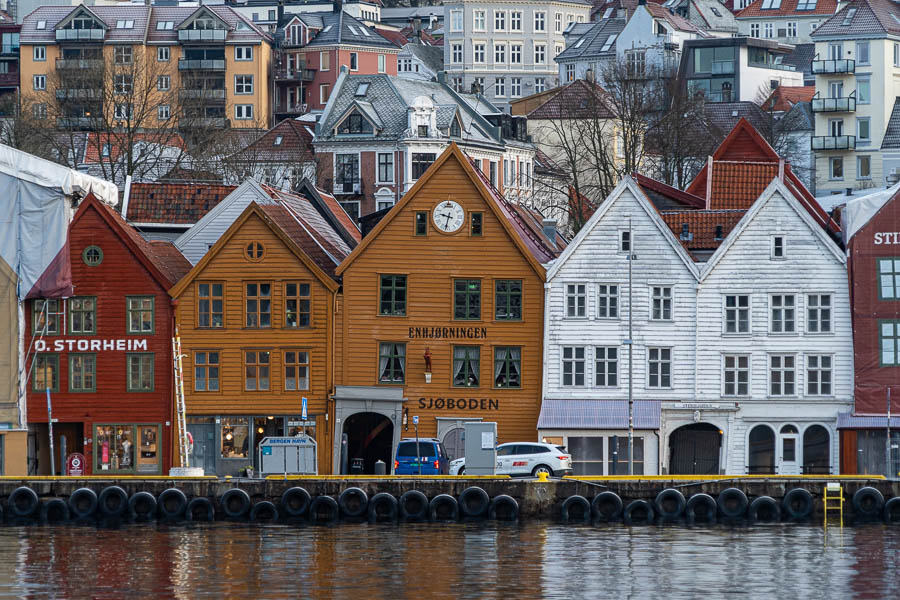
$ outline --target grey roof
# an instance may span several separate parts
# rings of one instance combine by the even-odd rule
[[[852,415],[849,413],[839,413],[837,416],[837,429],[854,428],[870,428],[885,429],[887,426],[887,416]],[[891,428],[896,428],[900,427],[900,417],[895,416],[891,416],[890,421]]]
[[[544,398],[537,427],[541,429],[628,429],[628,400],[568,399],[550,399]],[[648,400],[636,400],[634,404],[634,425],[635,429],[652,430],[659,429],[661,405],[660,401]]]
[[[379,33],[374,29],[368,27],[361,22],[345,12],[335,13],[320,13],[315,16],[317,21],[321,20],[323,27],[310,42],[307,47],[328,46],[347,44],[358,46],[371,46],[397,48],[394,44]],[[299,14],[300,18],[309,24],[306,14]]]
[[[741,118],[745,118],[758,130],[763,128],[765,121],[765,117],[760,107],[753,102],[747,101],[742,102],[720,103],[705,103],[704,112],[710,124],[725,132],[730,132]]]
[[[687,4],[688,18],[693,24],[706,31],[721,31],[738,32],[738,25],[734,14],[730,11],[718,0],[689,0]]]
[[[783,58],[782,64],[795,67],[796,70],[804,73],[805,80],[812,76],[812,62],[815,55],[815,43],[799,44],[795,46],[794,50]]]
[[[614,42],[606,51],[602,51],[603,46],[612,35],[619,35],[627,22],[623,19],[614,19],[604,19],[593,24],[585,34],[576,40],[571,38],[572,44],[556,57],[557,62],[569,60],[593,57],[613,57],[616,53],[616,46]]]
[[[883,149],[895,149],[900,148],[900,97],[896,97],[891,115],[886,128],[881,147]]]
[[[423,63],[427,68],[436,73],[443,70],[444,65],[443,52],[443,48],[439,46],[434,46],[412,42],[405,45],[404,49],[411,53]]]
[[[825,38],[833,36],[840,37],[858,36],[873,37],[882,37],[888,34],[900,35],[900,6],[891,0],[856,0],[849,3],[834,15],[818,27],[811,35],[812,39]],[[855,10],[848,24],[844,23],[851,9]]]
[[[798,133],[801,131],[813,131],[815,128],[815,121],[810,102],[797,102],[782,118],[779,123],[787,131],[791,133]]]

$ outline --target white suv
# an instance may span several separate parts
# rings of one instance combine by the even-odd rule
[[[496,474],[503,475],[536,476],[542,472],[559,477],[572,474],[571,456],[564,447],[546,443],[532,442],[512,442],[499,445],[497,449],[497,461]],[[450,462],[450,475],[463,475],[465,471],[465,458],[460,458]]]

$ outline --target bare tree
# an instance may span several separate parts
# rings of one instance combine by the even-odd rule
[[[798,103],[790,106],[785,102],[777,102],[781,92],[777,89],[773,91],[768,85],[762,85],[756,94],[755,103],[761,108],[757,122],[752,123],[781,158],[790,163],[794,172],[807,182],[815,179],[815,162],[810,160],[811,154],[809,137],[813,129],[813,118],[809,107]]]

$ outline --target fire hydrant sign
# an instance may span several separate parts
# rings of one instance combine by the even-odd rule
[[[67,458],[66,474],[70,476],[83,476],[85,469],[85,458],[83,454],[79,453],[70,453]]]

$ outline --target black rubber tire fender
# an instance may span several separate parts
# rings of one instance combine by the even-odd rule
[[[280,504],[282,513],[289,518],[302,518],[306,513],[311,502],[311,497],[309,493],[305,488],[299,487],[291,487],[282,494]]]
[[[100,514],[107,517],[120,516],[124,514],[128,509],[128,502],[129,498],[127,493],[121,486],[106,486],[100,493],[98,499],[98,507]]]
[[[429,507],[429,502],[427,497],[423,492],[416,490],[409,490],[401,495],[399,499],[399,505],[400,515],[404,520],[423,521],[427,518]]]
[[[859,489],[854,494],[852,498],[852,502],[854,514],[857,518],[869,519],[882,517],[885,502],[882,493],[875,488],[867,486]]]
[[[386,521],[395,522],[399,514],[399,509],[397,500],[392,494],[383,492],[374,495],[368,502],[367,512],[368,522],[373,523],[380,521]]]
[[[33,516],[39,510],[40,502],[37,493],[29,487],[21,486],[12,491],[7,500],[8,509],[11,516],[20,518]]]
[[[130,517],[135,520],[149,520],[155,517],[158,506],[158,501],[152,494],[146,491],[140,491],[133,494],[128,501],[128,509]]]
[[[658,493],[654,501],[654,508],[658,516],[666,520],[674,520],[680,518],[683,514],[687,503],[685,497],[679,490],[672,488],[667,488]]]
[[[342,491],[338,499],[338,504],[343,516],[349,518],[358,518],[367,515],[368,496],[365,491],[358,487],[351,487]]]
[[[491,520],[508,521],[514,521],[518,520],[519,514],[519,506],[517,501],[512,497],[506,494],[502,494],[495,497],[491,500],[488,513]]]
[[[233,488],[226,491],[221,497],[219,502],[221,510],[227,518],[234,519],[240,519],[245,517],[251,508],[251,501],[247,492],[239,488]]]
[[[591,505],[586,498],[580,495],[572,495],[563,502],[561,509],[561,517],[564,522],[590,522],[591,514]]]
[[[183,518],[188,505],[188,500],[184,492],[176,488],[169,488],[161,492],[157,500],[158,508],[160,516],[167,519],[178,519]]]
[[[886,501],[884,508],[884,519],[887,524],[895,524],[900,523],[900,496],[896,496]]]
[[[59,498],[53,498],[43,502],[41,506],[40,517],[42,522],[51,523],[64,523],[69,521],[70,515],[68,504],[63,500]]]
[[[794,488],[787,492],[782,500],[782,508],[786,516],[791,520],[798,521],[807,519],[811,517],[813,511],[814,505],[812,494],[807,490],[803,488]]]
[[[94,515],[98,506],[98,498],[96,492],[89,488],[83,487],[74,491],[69,497],[68,504],[71,516],[77,519],[82,519],[90,517]]]
[[[739,519],[744,517],[749,505],[749,501],[746,495],[741,489],[731,487],[724,490],[717,495],[717,503],[719,511],[723,516],[729,519]]]
[[[781,508],[776,500],[769,496],[761,496],[754,499],[750,504],[748,510],[748,517],[751,521],[764,522],[779,522],[781,519]]]
[[[308,513],[309,522],[316,524],[334,524],[339,520],[340,512],[337,500],[329,496],[317,496],[311,501]],[[325,519],[319,519],[319,515],[324,512],[325,514]]]
[[[635,525],[652,524],[654,520],[654,510],[651,502],[641,499],[630,501],[623,511],[623,520],[626,525]],[[644,513],[644,517],[640,518],[641,511]],[[639,510],[637,517],[634,513]]]
[[[452,495],[446,494],[440,494],[431,499],[429,506],[429,520],[433,522],[442,521],[458,521],[460,513],[459,505],[456,499]]]
[[[486,491],[482,488],[477,486],[472,486],[465,489],[459,496],[458,501],[460,512],[463,517],[474,518],[482,518],[487,516],[490,504],[490,498]]]
[[[262,500],[253,505],[250,512],[250,520],[254,522],[268,522],[277,521],[279,516],[278,509],[272,501]]]
[[[715,499],[711,496],[705,493],[698,493],[692,495],[687,502],[685,512],[687,518],[689,522],[693,523],[698,521],[703,522],[715,522],[717,518],[718,505]]]
[[[605,491],[595,495],[591,502],[592,515],[595,520],[602,522],[609,522],[618,521],[621,517],[623,511],[624,505],[619,495],[611,491]]]
[[[212,501],[206,497],[194,497],[189,502],[185,511],[185,519],[189,521],[214,521],[215,517],[215,509]],[[202,512],[202,517],[198,514]]]

